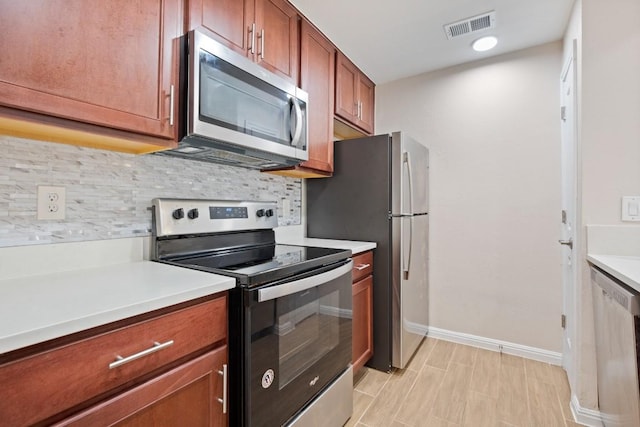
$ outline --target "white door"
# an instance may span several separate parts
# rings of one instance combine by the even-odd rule
[[[561,232],[563,279],[563,313],[565,317],[565,326],[563,336],[563,366],[568,374],[570,385],[574,388],[574,367],[576,327],[575,323],[576,315],[575,302],[576,278],[575,274],[577,249],[575,244],[576,238],[576,191],[577,169],[577,134],[575,117],[577,108],[576,87],[576,44],[574,40],[572,56],[566,61],[563,69],[561,85],[561,141],[562,193]]]

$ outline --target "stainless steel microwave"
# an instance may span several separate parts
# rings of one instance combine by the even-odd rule
[[[195,29],[188,34],[186,108],[180,142],[177,148],[159,153],[187,158],[259,169],[270,169],[292,166],[308,159],[307,134],[308,94],[288,81],[264,69],[249,59],[231,50]]]

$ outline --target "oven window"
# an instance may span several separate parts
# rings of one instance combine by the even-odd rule
[[[281,390],[302,373],[339,345],[340,335],[340,296],[338,291],[318,297],[316,289],[312,289],[279,303],[277,309],[278,314],[274,328],[274,334],[278,336],[279,348],[279,389]]]

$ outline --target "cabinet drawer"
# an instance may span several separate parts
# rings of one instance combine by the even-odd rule
[[[372,274],[373,266],[373,251],[366,251],[368,252],[361,253],[352,257],[353,261],[353,279],[352,279],[354,283],[362,278]]]
[[[227,418],[220,401],[226,396],[223,390],[223,366],[227,360],[227,346],[222,346],[129,390],[59,423],[56,427],[68,426],[81,427],[116,425],[120,427],[131,426],[207,426],[223,427],[227,425]]]
[[[0,366],[0,382],[3,390],[0,394],[0,419],[9,425],[28,425],[52,416],[118,387],[135,383],[136,379],[207,346],[226,339],[227,331],[227,297],[219,298],[79,341]],[[121,358],[119,367],[112,365]]]

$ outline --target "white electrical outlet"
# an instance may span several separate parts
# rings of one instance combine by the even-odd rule
[[[636,196],[623,196],[622,199],[622,204],[621,211],[622,209],[621,221],[640,221],[640,197]]]
[[[45,186],[37,186],[37,220],[60,220],[65,219],[66,207],[66,194],[65,187]]]

